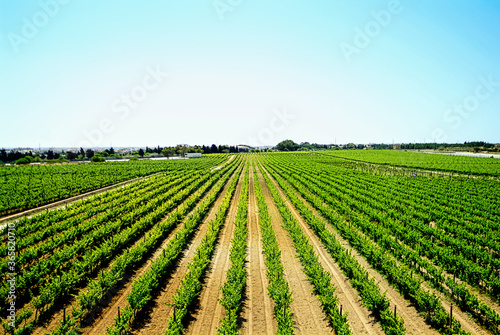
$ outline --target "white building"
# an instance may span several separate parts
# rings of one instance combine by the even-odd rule
[[[185,156],[187,158],[201,158],[202,156],[202,154],[200,153],[186,153]]]

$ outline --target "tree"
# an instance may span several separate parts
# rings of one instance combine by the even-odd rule
[[[177,145],[175,148],[176,153],[180,155],[184,155],[189,151],[189,147],[186,145]]]
[[[210,153],[217,153],[219,152],[216,145],[214,144],[211,145]]]
[[[0,161],[6,162],[7,160],[7,153],[5,149],[3,147],[0,151]]]
[[[79,157],[81,159],[85,157],[85,152],[83,148],[81,146],[79,153],[79,155],[83,156],[81,158]]]
[[[78,157],[76,153],[74,153],[71,151],[67,151],[66,153],[66,157],[68,160],[72,160],[77,158]]]
[[[276,149],[279,151],[294,151],[298,150],[299,146],[298,144],[291,140],[285,140],[277,144]]]
[[[170,147],[165,147],[161,152],[161,153],[163,156],[168,158],[169,157],[173,156],[175,153],[175,152],[174,148]]]
[[[52,150],[48,150],[47,155],[47,159],[50,160],[51,160],[55,158],[54,152]]]
[[[92,159],[95,154],[93,150],[91,149],[87,149],[85,153],[85,154],[87,158]]]
[[[141,159],[144,155],[145,154],[143,149],[141,147],[138,152],[139,156],[141,156]]]

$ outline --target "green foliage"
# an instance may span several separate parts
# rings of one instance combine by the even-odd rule
[[[223,296],[219,301],[225,309],[226,314],[225,318],[221,320],[221,325],[218,330],[218,334],[238,334],[238,328],[237,320],[243,304],[242,299],[246,282],[246,265],[245,267],[247,248],[247,236],[248,234],[247,225],[249,186],[249,174],[248,169],[245,172],[244,179],[238,204],[235,226],[234,236],[232,240],[232,245],[230,253],[231,267],[227,272],[227,277],[226,281],[221,288]]]
[[[276,145],[276,150],[281,151],[296,151],[299,149],[299,145],[293,141],[291,140],[284,140]]]
[[[271,220],[265,200],[263,192],[259,182],[257,171],[257,167],[254,163],[253,167],[255,192],[259,211],[259,223],[261,228],[262,240],[265,256],[265,262],[267,270],[267,277],[269,281],[268,292],[269,296],[274,300],[275,304],[274,312],[278,325],[278,332],[282,334],[293,334],[294,329],[293,326],[292,312],[289,306],[293,300],[289,285],[284,276],[284,268],[281,261],[281,253],[271,224]]]
[[[16,160],[15,164],[18,165],[24,165],[29,164],[31,163],[31,159],[30,161],[29,159],[25,157],[26,158],[20,158],[17,160]]]
[[[95,162],[93,163],[100,162],[105,162],[105,158],[102,156],[101,156],[96,155],[92,157],[91,162]]]

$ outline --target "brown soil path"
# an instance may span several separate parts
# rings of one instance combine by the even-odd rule
[[[356,250],[353,249],[350,244],[335,231],[331,225],[327,223],[321,215],[313,208],[296,192],[297,197],[305,203],[308,208],[312,210],[315,216],[323,220],[328,231],[334,235],[344,248],[347,248],[360,264],[368,272],[370,277],[374,277],[378,284],[382,292],[386,292],[386,296],[391,302],[391,306],[397,305],[397,314],[404,318],[405,326],[408,335],[419,334],[439,334],[436,330],[432,329],[418,313],[418,311],[393,288],[390,285],[387,280],[374,269],[370,265],[363,256],[359,255]],[[312,231],[294,206],[293,206],[279,186],[273,179],[273,181],[294,216],[299,222],[308,236],[319,252],[320,257],[319,259],[324,267],[332,272],[339,270],[343,282],[348,282],[348,278],[344,275],[326,249],[325,249],[317,235]],[[367,312],[370,313],[364,306],[360,306]],[[349,283],[349,289],[355,290]],[[352,313],[348,315],[351,322]],[[359,296],[356,291],[357,298]],[[268,174],[271,179],[272,177]]]
[[[227,182],[223,190],[212,207],[208,215],[199,227],[191,242],[187,247],[180,259],[175,269],[167,280],[166,284],[161,289],[160,293],[153,301],[149,310],[144,311],[145,316],[136,320],[132,325],[130,334],[142,334],[147,335],[164,334],[168,324],[168,320],[173,312],[173,308],[169,305],[173,302],[172,298],[177,293],[177,289],[181,286],[182,280],[188,271],[187,265],[191,262],[195,255],[196,250],[201,243],[203,238],[206,234],[209,222],[214,219],[231,181],[234,177],[234,174]]]
[[[277,323],[274,317],[274,303],[267,293],[268,281],[266,274],[266,268],[262,245],[261,241],[262,237],[259,223],[258,208],[256,200],[254,182],[253,167],[250,165],[249,178],[249,191],[248,224],[248,245],[247,282],[245,293],[246,301],[241,313],[242,317],[242,324],[240,330],[241,334],[275,334],[277,330]]]
[[[229,159],[222,164],[216,167],[213,167],[209,170],[213,171],[222,169],[225,165],[229,164],[235,157],[235,155],[233,155],[229,157]]]
[[[292,239],[288,236],[288,232],[283,227],[283,221],[260,171],[258,171],[258,175],[268,208],[273,228],[280,248],[285,277],[289,284],[292,294],[293,301],[290,306],[293,313],[295,333],[300,334],[332,334],[333,329],[329,324],[326,314],[323,312],[321,304],[313,292],[313,286],[309,281],[298,258]]]
[[[225,314],[225,310],[218,300],[223,297],[220,289],[226,280],[226,274],[231,265],[230,257],[231,242],[234,232],[235,227],[234,222],[236,218],[237,210],[244,177],[244,172],[242,172],[229,209],[224,225],[221,229],[218,243],[215,250],[210,267],[206,275],[205,283],[201,292],[198,308],[192,316],[193,320],[187,328],[187,334],[217,334],[217,328],[220,324],[220,319],[224,318]]]

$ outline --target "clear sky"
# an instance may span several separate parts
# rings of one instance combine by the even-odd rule
[[[284,139],[322,143],[458,142],[478,140],[500,143],[500,2],[489,0],[411,0],[371,1],[333,0],[309,1],[287,0],[141,0],[104,1],[100,0],[0,0],[0,147],[131,146],[190,144],[232,144],[272,145]]]

